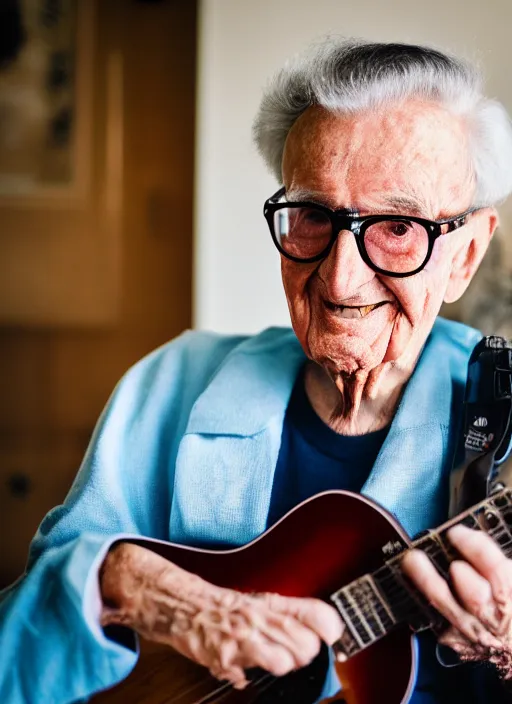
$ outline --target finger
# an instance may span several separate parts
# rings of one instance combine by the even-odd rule
[[[319,652],[321,644],[321,639],[315,632],[291,616],[280,614],[271,614],[267,621],[263,630],[264,635],[271,641],[287,648],[294,658],[296,668],[303,667],[310,663]]]
[[[228,681],[232,684],[235,689],[244,689],[249,684],[244,671],[240,666],[233,665],[225,669],[214,665],[215,666],[210,667],[210,672],[216,679]]]
[[[282,605],[287,601],[284,597],[277,597],[273,595],[264,595],[251,600],[241,608],[240,613],[244,616],[245,626],[232,633],[240,642],[259,633],[271,643],[282,646],[292,654],[295,668],[302,667],[310,663],[320,650],[321,641],[319,635],[295,617],[288,614],[273,610],[271,606]]]
[[[259,667],[276,676],[282,676],[296,669],[295,659],[289,650],[283,646],[277,644],[270,641],[261,633],[255,631],[252,636],[241,643],[241,655],[240,664],[242,668]]]
[[[447,646],[457,653],[464,661],[475,660],[479,660],[488,659],[490,653],[489,648],[473,643],[463,636],[456,628],[452,627],[444,632],[438,639],[439,645]]]
[[[331,645],[341,638],[343,630],[343,624],[339,615],[334,607],[318,599],[285,597],[277,594],[265,594],[263,598],[265,602],[271,610],[292,616],[316,633],[326,644]]]
[[[512,612],[512,561],[508,559],[491,537],[481,531],[476,531],[459,525],[450,529],[447,534],[450,541],[463,557],[490,583],[494,600],[503,612]]]
[[[472,642],[481,644],[490,647],[499,647],[500,643],[484,626],[476,617],[464,610],[454,597],[447,583],[437,571],[426,554],[419,550],[410,550],[404,557],[402,561],[402,569],[419,591],[423,593],[433,607],[465,636]]]
[[[238,654],[238,644],[236,640],[229,638],[225,638],[216,649],[213,649],[213,657],[216,658],[219,671],[226,672],[228,671],[233,667],[237,660]]]
[[[462,525],[457,525],[447,531],[447,537],[461,555],[477,569],[483,577],[490,580],[495,570],[507,559],[495,541],[487,534],[483,531],[474,530]]]
[[[496,635],[500,625],[500,615],[493,597],[491,584],[466,561],[456,560],[450,566],[450,575],[453,588],[458,599],[466,610],[472,614],[485,625],[487,629]]]
[[[438,643],[449,647],[458,652],[464,648],[470,648],[474,645],[462,634],[455,627],[451,626],[444,631],[438,638]]]

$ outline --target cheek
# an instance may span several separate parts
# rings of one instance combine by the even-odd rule
[[[447,259],[443,258],[442,253],[434,251],[431,259],[423,271],[408,279],[389,281],[388,286],[393,292],[400,304],[403,313],[408,319],[411,326],[415,328],[421,328],[423,324],[430,326],[437,315],[442,304],[450,273],[450,267]]]
[[[393,292],[399,302],[402,314],[406,317],[411,327],[415,328],[421,325],[423,321],[429,320],[437,314],[440,304],[436,307],[436,283],[429,274],[428,272],[424,271],[408,279],[400,280],[390,283],[389,287]]]
[[[430,259],[425,268],[425,271],[429,272],[433,275],[442,270],[443,270],[445,263],[450,260],[451,250],[450,244],[452,243],[449,238],[451,234],[442,236],[436,239]]]
[[[447,288],[452,270],[454,253],[453,251],[454,239],[449,239],[450,236],[438,238],[435,244],[431,258],[425,269],[426,283],[426,288],[433,300],[437,301],[441,304]]]
[[[290,306],[302,303],[308,300],[308,284],[310,280],[317,268],[317,264],[306,265],[295,263],[283,257],[281,259],[281,272],[284,289]]]
[[[309,283],[318,266],[317,264],[306,265],[295,263],[283,257],[281,259],[281,271],[283,284],[288,304],[292,326],[298,338],[306,351],[308,347],[307,343],[308,333],[311,321],[311,304],[309,288]]]

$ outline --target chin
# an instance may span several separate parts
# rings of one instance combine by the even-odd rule
[[[369,372],[383,361],[387,348],[387,344],[381,350],[382,344],[371,343],[363,338],[347,333],[336,333],[338,334],[308,335],[309,356],[331,375],[353,375],[358,372]]]
[[[324,306],[319,306],[311,317],[306,336],[307,344],[313,359],[324,366],[328,365],[333,371],[353,374],[359,370],[368,372],[373,368],[382,363],[388,352],[388,347],[395,347],[393,339],[401,326],[397,325],[400,312],[396,305],[385,305],[375,309],[364,317],[346,317]]]

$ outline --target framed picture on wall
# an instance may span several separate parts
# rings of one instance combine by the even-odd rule
[[[83,0],[8,0],[2,12],[0,22],[11,24],[11,30],[0,33],[9,44],[1,49],[0,78],[0,205],[21,206],[74,204],[85,197],[88,185],[90,165],[93,53],[93,3]]]

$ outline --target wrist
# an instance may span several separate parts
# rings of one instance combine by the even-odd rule
[[[123,586],[125,579],[123,573],[123,569],[126,559],[126,552],[127,544],[123,543],[115,543],[110,549],[106,556],[99,570],[99,586],[102,603],[102,608],[100,618],[100,622],[103,627],[113,624],[126,623],[127,619],[123,614],[124,610]]]
[[[206,585],[202,579],[185,571],[149,549],[132,543],[120,542],[113,546],[107,555],[100,569],[100,590],[103,604],[101,622],[103,626],[111,624],[122,624],[137,630],[146,629],[152,614],[156,613],[163,603],[176,605],[183,602],[187,602],[195,595],[200,598]]]

